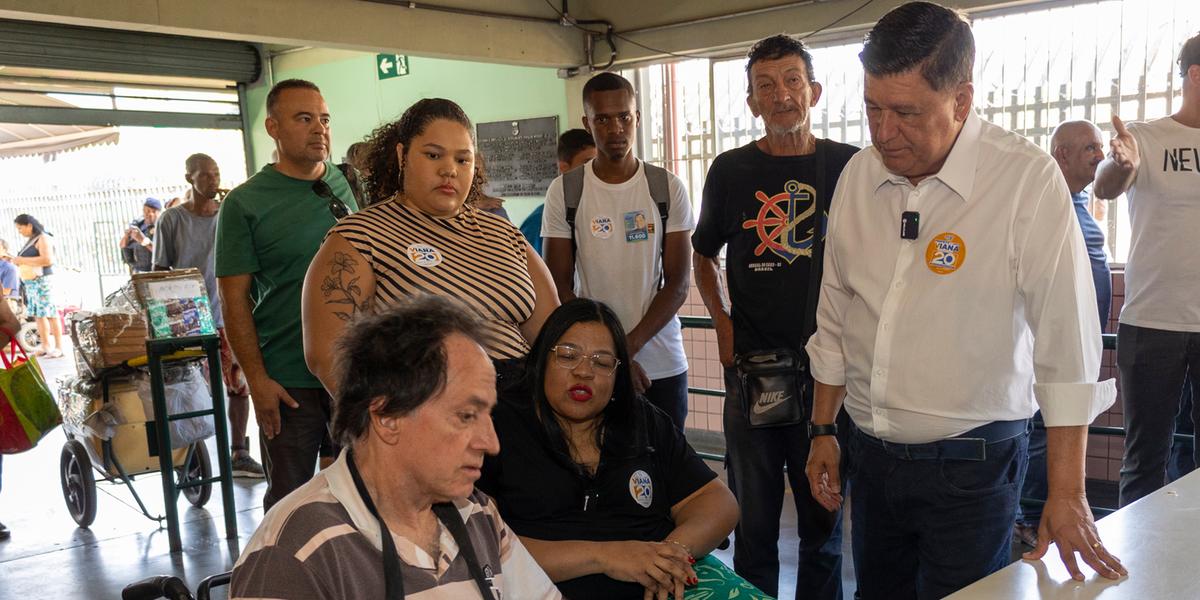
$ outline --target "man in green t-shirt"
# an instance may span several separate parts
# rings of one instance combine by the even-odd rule
[[[301,323],[301,290],[306,270],[329,229],[342,217],[357,208],[348,182],[329,160],[331,116],[318,87],[309,81],[291,79],[276,83],[267,96],[266,132],[275,140],[278,162],[270,164],[228,194],[219,211],[216,238],[216,269],[228,337],[235,356],[245,372],[260,429],[269,486],[263,501],[265,510],[313,476],[322,442],[327,438],[331,401],[318,379],[308,369],[304,360]]]

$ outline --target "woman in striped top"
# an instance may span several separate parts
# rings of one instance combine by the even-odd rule
[[[370,139],[368,188],[372,199],[369,208],[342,219],[331,231],[309,267],[303,290],[303,320],[306,363],[335,397],[333,343],[357,313],[375,311],[410,296],[424,293],[456,298],[483,319],[488,352],[502,381],[517,379],[524,358],[550,312],[559,304],[549,271],[518,230],[506,220],[476,209],[468,200],[477,194],[475,147],[471,122],[458,105],[446,99],[423,99],[408,109],[398,121],[378,128]]]

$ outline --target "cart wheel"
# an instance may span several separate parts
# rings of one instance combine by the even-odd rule
[[[18,336],[19,342],[27,349],[32,349],[38,347],[42,342],[35,322],[27,322],[22,326]]]
[[[96,486],[91,461],[84,447],[79,441],[71,440],[65,443],[61,454],[60,467],[61,484],[66,505],[74,521],[82,528],[88,528],[94,521],[97,509],[96,496]]]
[[[208,450],[205,443],[201,441],[194,444],[190,459],[185,468],[177,469],[180,483],[210,478],[212,473]],[[211,483],[206,483],[200,486],[184,488],[181,492],[194,507],[203,507],[211,497],[212,487]]]

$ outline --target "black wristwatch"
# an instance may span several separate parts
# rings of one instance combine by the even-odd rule
[[[836,423],[819,425],[814,423],[810,420],[807,424],[808,437],[812,440],[816,437],[823,436],[836,436],[838,432],[838,428]]]

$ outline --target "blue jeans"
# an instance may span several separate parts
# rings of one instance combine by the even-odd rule
[[[809,442],[805,425],[750,429],[745,414],[734,369],[725,369],[726,396],[723,419],[727,451],[726,465],[729,484],[739,503],[742,515],[735,529],[734,552],[734,569],[738,574],[772,597],[778,597],[779,577],[778,539],[785,481],[791,486],[797,515],[797,533],[800,540],[795,598],[809,600],[838,600],[842,599],[841,578],[841,512],[829,513],[812,498],[804,470],[809,452]],[[843,411],[839,419],[841,442],[845,441],[848,422]],[[811,397],[807,405],[811,411]]]
[[[652,380],[651,385],[643,395],[651,404],[664,411],[671,419],[678,430],[683,431],[688,410],[687,402],[688,398],[688,384],[687,371],[675,376]]]
[[[1118,366],[1120,373],[1126,433],[1120,484],[1120,505],[1124,506],[1161,488],[1166,482],[1167,461],[1171,451],[1177,416],[1180,411],[1182,389],[1190,371],[1194,375],[1200,374],[1200,333],[1167,331],[1121,324],[1118,330]],[[1193,398],[1200,396],[1200,377],[1190,377]],[[1194,401],[1191,416],[1193,427],[1200,419],[1200,414]],[[1193,447],[1193,460],[1199,459]]]
[[[850,442],[851,464],[850,493],[853,551],[859,591],[863,600],[936,599],[948,595],[1004,567],[1009,562],[1012,532],[1020,487],[1027,459],[1028,432],[987,445],[984,460],[960,460],[943,458],[907,459],[895,455],[856,428]]]

